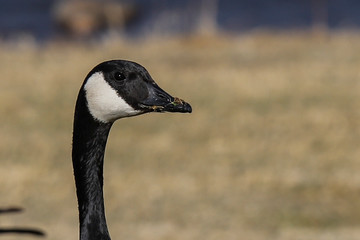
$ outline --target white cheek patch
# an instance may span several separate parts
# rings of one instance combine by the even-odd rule
[[[93,117],[102,122],[112,122],[118,119],[123,117],[127,117],[137,115],[142,111],[136,110],[126,103],[124,99],[120,97],[114,89],[105,81],[103,73],[97,72],[90,76],[85,85],[84,88],[89,110]]]

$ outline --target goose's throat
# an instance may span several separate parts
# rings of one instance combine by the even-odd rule
[[[110,239],[106,224],[104,204],[103,193],[103,172],[104,156],[106,144],[111,125],[110,123],[105,124],[89,119],[78,118],[78,120],[74,122],[73,145],[73,164],[78,202],[80,226],[80,239],[88,240],[93,239]]]

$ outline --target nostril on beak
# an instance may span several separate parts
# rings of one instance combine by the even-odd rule
[[[172,101],[171,97],[162,93],[158,93],[158,97],[163,100],[167,102],[171,102]]]

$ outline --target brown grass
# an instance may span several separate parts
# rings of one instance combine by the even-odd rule
[[[256,33],[242,36],[214,39],[195,38],[187,39],[149,40],[142,42],[110,41],[101,45],[53,44],[41,48],[26,44],[12,45],[0,43],[0,149],[1,169],[0,206],[18,205],[27,209],[23,214],[0,216],[0,226],[34,226],[46,230],[49,239],[78,239],[77,210],[70,155],[73,109],[77,93],[85,75],[95,65],[104,60],[118,58],[134,60],[144,65],[163,88],[192,103],[193,114],[155,114],[121,120],[114,125],[108,144],[105,163],[105,193],[108,224],[113,239],[209,239],[283,240],[306,239],[359,239],[360,209],[360,127],[360,35],[353,33],[338,33],[322,38],[300,33],[287,33],[273,34]]]

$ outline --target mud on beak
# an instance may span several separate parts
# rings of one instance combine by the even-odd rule
[[[157,85],[154,83],[148,85],[149,94],[148,97],[139,104],[139,107],[144,110],[148,112],[171,112],[190,113],[192,112],[192,108],[191,108],[190,104],[179,98],[175,97],[173,97],[169,94],[163,90]]]

